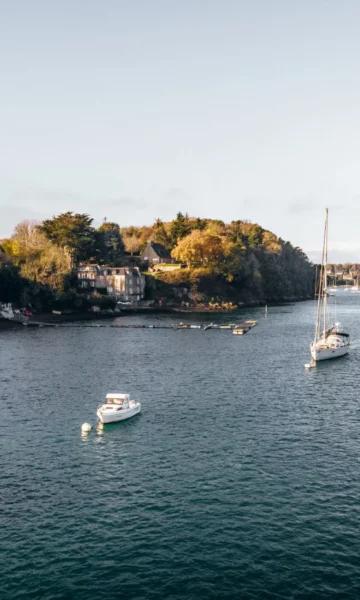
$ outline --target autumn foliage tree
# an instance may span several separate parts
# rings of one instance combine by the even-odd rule
[[[153,232],[153,227],[144,226],[142,227],[130,226],[121,229],[121,233],[125,248],[125,251],[132,255],[139,254],[146,245],[147,242],[152,238]]]
[[[177,261],[185,263],[189,267],[218,265],[223,259],[224,255],[224,251],[221,238],[218,236],[210,233],[194,230],[188,235],[180,240],[177,245],[172,251],[172,255]]]
[[[20,270],[21,276],[31,281],[49,285],[54,288],[62,288],[64,279],[69,273],[71,268],[69,257],[64,248],[59,247],[53,243],[44,235],[39,227],[36,223],[29,221],[24,221],[16,226],[13,236],[4,243],[6,252],[13,264]]]

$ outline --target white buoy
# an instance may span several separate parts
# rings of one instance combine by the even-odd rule
[[[82,424],[81,428],[81,432],[84,433],[89,433],[92,429],[92,425],[89,423],[86,422]]]
[[[312,360],[310,363],[307,363],[303,366],[307,369],[315,368],[316,366],[316,362]]]

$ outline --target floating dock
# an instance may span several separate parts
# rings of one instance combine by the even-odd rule
[[[178,324],[139,324],[103,323],[75,323],[63,323],[30,321],[22,323],[25,327],[30,327],[83,328],[110,328],[133,329],[158,329],[181,330],[200,330],[204,331],[213,330],[229,330],[240,335],[245,334],[257,324],[257,322],[253,320],[246,320],[236,323],[219,323],[187,323],[181,322]]]

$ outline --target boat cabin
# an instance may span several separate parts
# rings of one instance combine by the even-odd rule
[[[112,405],[116,405],[122,407],[128,407],[130,398],[129,394],[117,393],[108,393],[106,396],[106,404]]]

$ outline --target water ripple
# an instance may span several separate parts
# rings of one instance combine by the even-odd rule
[[[1,333],[6,341],[0,348],[0,473],[1,537],[0,548],[1,600],[136,599],[298,599],[359,598],[360,576],[358,571],[360,503],[360,412],[355,377],[359,352],[356,348],[348,358],[304,373],[313,326],[313,302],[271,310],[251,333],[240,339],[225,332],[214,332],[96,328],[30,330]],[[80,423],[94,420],[96,405],[108,390],[121,388],[129,391],[143,402],[143,413],[134,420],[80,437]],[[339,317],[351,327],[354,337],[360,338],[358,298],[350,297],[338,306]],[[243,311],[244,318],[258,317],[261,310]],[[150,317],[133,317],[134,322],[149,321]]]

